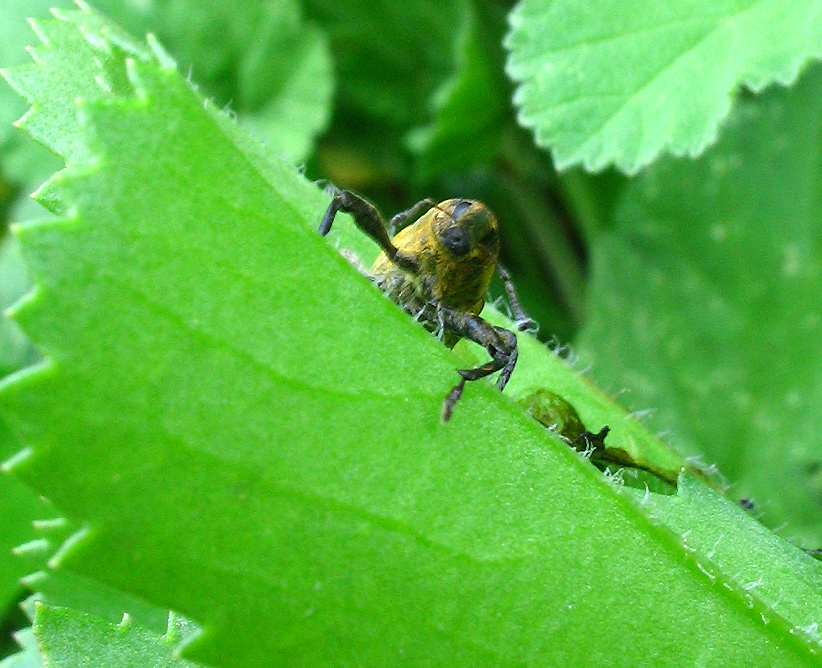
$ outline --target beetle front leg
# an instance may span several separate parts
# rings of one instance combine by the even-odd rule
[[[357,227],[374,240],[382,249],[391,261],[403,269],[415,274],[419,272],[419,262],[414,255],[399,250],[391,241],[385,223],[375,206],[360,196],[347,190],[342,190],[334,196],[321,221],[318,231],[322,236],[326,236],[330,230],[336,215],[340,211],[351,214]]]
[[[466,338],[484,347],[491,357],[491,361],[470,369],[458,369],[461,379],[446,397],[442,411],[442,421],[450,419],[453,408],[462,395],[466,382],[481,379],[500,370],[500,375],[497,381],[497,387],[502,391],[510,378],[517,361],[518,353],[516,335],[507,329],[494,326],[476,315],[440,306],[437,310],[438,317],[442,323],[444,328],[462,338]]]

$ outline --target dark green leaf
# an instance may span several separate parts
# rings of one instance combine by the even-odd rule
[[[417,155],[421,178],[430,179],[436,174],[463,171],[488,162],[501,151],[504,132],[508,129],[508,91],[500,77],[495,58],[497,51],[491,47],[478,17],[472,6],[468,5],[455,36],[455,73],[441,85],[434,97],[434,119],[429,125],[416,129],[409,137],[409,145]]]

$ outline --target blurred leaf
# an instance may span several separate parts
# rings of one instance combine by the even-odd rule
[[[237,68],[243,54],[252,42],[266,3],[255,0],[237,0],[229,4],[218,0],[156,0],[152,2],[121,2],[117,0],[96,0],[95,7],[133,35],[140,36],[151,33],[173,53],[183,72],[190,73],[205,89],[207,95],[215,95],[220,106],[237,98]],[[284,0],[283,5],[293,5],[289,0]]]
[[[585,357],[594,361],[595,376],[605,387],[630,389],[629,401],[637,408],[654,407],[654,427],[671,430],[685,451],[704,453],[708,461],[716,461],[741,496],[753,497],[771,527],[788,522],[788,533],[814,547],[822,543],[822,371],[818,353],[822,320],[822,238],[820,197],[820,119],[822,112],[822,69],[814,67],[792,91],[773,90],[755,100],[742,100],[721,142],[697,162],[666,160],[628,187],[613,230],[603,235],[594,249],[589,322],[579,341]]]
[[[396,3],[368,0],[341,3],[327,0],[305,0],[306,13],[328,34],[337,76],[334,122],[318,146],[317,170],[335,185],[364,192],[387,210],[400,210],[409,199],[430,196],[431,192],[415,193],[410,182],[415,167],[407,143],[408,132],[431,118],[434,96],[456,72],[456,45],[465,32],[462,28],[470,0],[445,0],[434,5],[424,0]]]
[[[521,0],[510,16],[511,30],[505,43],[510,52],[507,72],[521,84],[515,96],[522,123],[534,130],[538,144],[551,150],[559,169],[581,163],[589,170],[599,170],[611,164],[632,174],[657,158],[660,152],[697,155],[716,139],[719,126],[730,110],[733,90],[741,84],[758,91],[773,82],[787,84],[795,80],[801,67],[812,58],[822,56],[822,4],[817,0],[730,0],[696,3],[685,0],[655,3],[618,0],[591,3],[574,0]]]
[[[30,31],[24,29],[26,19],[31,16],[47,15],[50,8],[61,4],[61,0],[0,0],[0,67],[13,67],[30,61],[25,49],[34,39]],[[4,82],[0,82],[0,157],[6,162],[12,145],[16,147],[19,143],[20,134],[14,130],[13,124],[26,110],[25,102]],[[69,2],[62,2],[63,5],[69,5]]]
[[[786,666],[815,664],[813,639],[790,633],[790,622],[763,624],[759,599],[752,608],[726,575],[707,577],[675,534],[653,524],[595,470],[488,384],[472,384],[447,425],[438,420],[442,399],[455,381],[458,359],[384,297],[313,230],[329,200],[281,163],[260,153],[248,137],[194,94],[159,50],[150,55],[123,42],[118,56],[103,22],[84,10],[49,26],[52,45],[73,43],[68,34],[81,33],[93,45],[85,61],[76,55],[61,62],[60,47],[39,68],[71,66],[123,93],[80,104],[80,125],[67,144],[87,159],[56,175],[40,197],[72,216],[18,230],[38,291],[15,316],[48,355],[48,362],[2,386],[0,402],[33,452],[14,469],[89,528],[63,548],[57,563],[158,604],[180,610],[202,624],[203,634],[190,646],[192,657],[220,665],[359,664],[501,665],[540,661],[548,665],[676,665],[702,663]],[[513,394],[558,373],[586,423],[608,419],[624,441],[650,438],[607,399],[525,335]],[[52,117],[62,120],[77,97],[62,95],[45,72],[29,72],[29,93],[67,106]],[[335,239],[364,253],[362,239],[341,221]],[[44,136],[58,136],[45,113],[36,124]],[[124,71],[128,78],[115,86],[108,79]]]
[[[161,0],[157,2],[124,4],[116,0],[102,0],[97,6],[118,19],[122,18],[125,27],[136,34],[154,33],[181,64],[184,71],[189,69],[205,92],[216,95],[219,105],[228,104],[238,115],[241,122],[280,155],[295,163],[304,160],[311,150],[317,134],[325,128],[330,117],[333,87],[331,55],[324,35],[316,27],[302,20],[299,4],[294,0],[223,2],[219,0]]]
[[[43,662],[32,628],[27,628],[13,634],[15,639],[21,647],[21,651],[0,661],[0,668],[43,668]]]
[[[168,634],[162,637],[137,625],[129,617],[116,625],[89,614],[69,609],[38,604],[34,630],[44,658],[49,668],[73,668],[86,665],[105,666],[111,668],[143,668],[147,666],[158,668],[169,666],[180,668],[193,668],[196,664],[175,657],[174,649],[186,627],[176,628],[174,618],[169,620]],[[91,656],[93,663],[88,664]]]
[[[427,116],[432,95],[454,71],[454,45],[459,37],[467,0],[443,0],[435,4],[422,0],[410,0],[406,2],[389,2],[385,0],[354,0],[344,3],[333,0],[304,0],[308,15],[319,22],[329,35],[338,70],[340,104],[362,111],[393,126],[408,130]]]
[[[240,71],[238,110],[242,111],[240,122],[262,142],[284,157],[296,162],[305,159],[311,151],[314,138],[329,123],[333,85],[331,56],[325,37],[320,30],[301,21],[296,5],[281,3],[269,6],[251,46],[245,55]]]
[[[420,177],[429,181],[435,174],[467,170],[474,166],[488,162],[502,151],[503,133],[507,130],[508,110],[507,90],[501,80],[497,62],[493,58],[495,51],[491,49],[472,5],[466,5],[464,15],[459,22],[459,30],[455,32],[455,72],[439,88],[433,98],[434,119],[429,125],[415,129],[408,137],[409,146],[417,155]]]

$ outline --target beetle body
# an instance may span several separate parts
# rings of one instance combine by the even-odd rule
[[[446,397],[442,409],[442,420],[447,422],[467,382],[480,379],[499,371],[497,386],[502,391],[513,371],[518,356],[516,335],[509,330],[492,325],[480,317],[488,287],[495,270],[500,273],[520,330],[534,324],[521,310],[508,275],[498,264],[499,246],[498,224],[495,217],[485,205],[474,200],[450,199],[437,204],[430,200],[423,200],[392,218],[391,228],[413,219],[425,210],[424,215],[392,237],[383,219],[373,204],[355,193],[343,190],[335,194],[317,230],[324,236],[329,232],[338,211],[350,213],[357,226],[380,246],[383,251],[367,274],[376,285],[429,330],[439,332],[445,345],[453,347],[459,339],[466,338],[484,347],[490,356],[490,361],[470,369],[457,369],[460,380]]]
[[[489,285],[495,271],[499,250],[498,227],[496,219],[483,203],[468,200],[452,199],[439,203],[412,224],[398,232],[392,239],[395,246],[415,256],[420,264],[419,272],[410,272],[395,264],[384,251],[376,259],[370,271],[371,277],[379,287],[410,313],[415,314],[428,304],[435,303],[457,311],[477,315],[482,311]],[[460,337],[450,336],[446,332],[443,340],[451,348]]]

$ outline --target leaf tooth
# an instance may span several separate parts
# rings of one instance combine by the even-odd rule
[[[12,553],[16,556],[22,557],[31,556],[43,556],[50,553],[52,548],[51,542],[45,538],[37,538],[18,545],[12,549]]]
[[[36,591],[41,583],[45,581],[48,577],[48,574],[43,570],[39,569],[21,578],[21,583],[27,588],[32,591]],[[26,602],[30,602],[37,597],[37,594],[33,594]]]
[[[31,654],[35,657],[40,657],[39,645],[31,627],[27,627],[11,634],[17,643],[22,648],[22,653]],[[21,662],[21,665],[42,665],[34,658],[29,662]],[[20,654],[15,654],[14,657],[20,656]],[[17,665],[13,663],[10,665]]]
[[[33,103],[36,97],[36,91],[43,86],[44,78],[42,68],[38,65],[29,63],[6,69],[0,70],[0,75],[2,75],[13,89],[26,99],[29,103]]]
[[[55,15],[54,18],[47,18],[41,19],[35,18],[29,20],[33,30],[42,43],[42,46],[50,50],[56,49],[65,45],[68,37],[72,42],[76,40],[76,36],[73,36],[67,33],[63,24],[67,21],[65,18]]]
[[[29,447],[25,447],[0,464],[0,469],[5,473],[10,473],[23,462],[29,459],[33,454],[33,449]],[[13,382],[13,377],[18,375],[19,371],[3,378],[2,383],[0,383],[0,389],[7,384],[10,379]]]
[[[35,299],[37,291],[37,286],[35,284],[18,297],[15,301],[5,308],[2,315],[8,319],[17,321],[18,316],[21,311],[25,310],[27,303]]]
[[[48,29],[43,27],[50,22],[53,22],[53,19],[46,19],[28,18],[28,22],[30,25],[32,30],[43,45],[49,44]],[[27,48],[31,50],[32,46]]]
[[[68,537],[60,546],[48,562],[48,566],[52,569],[58,568],[63,561],[82,543],[92,535],[92,532],[88,526],[83,526]]]
[[[18,370],[0,379],[0,413],[3,417],[14,418],[27,414],[31,407],[26,400],[32,399],[31,392],[32,386],[41,384],[42,380],[52,375],[56,366],[50,358],[43,358],[41,361]],[[31,460],[35,450],[30,447],[25,447],[0,465],[0,470],[6,473],[16,472],[25,463]]]
[[[56,517],[39,519],[33,521],[33,525],[36,530],[45,532],[55,530],[62,529],[67,526],[67,519],[61,515]]]
[[[162,45],[153,33],[148,33],[146,36],[146,40],[159,65],[165,69],[177,69],[177,62],[171,55]]]

